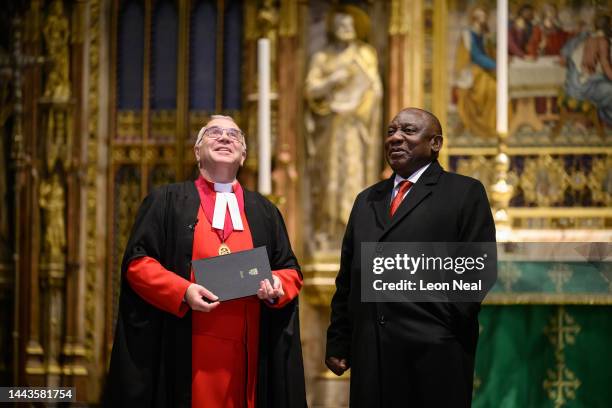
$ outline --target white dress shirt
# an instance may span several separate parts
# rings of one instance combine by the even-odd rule
[[[406,179],[402,177],[398,174],[395,175],[394,183],[394,187],[392,191],[391,202],[395,197],[399,190],[399,185],[403,180],[411,181],[412,185],[416,184],[420,177],[431,164],[430,162],[416,171],[410,176]],[[412,188],[412,186],[405,194],[402,200],[406,197],[407,193],[408,195]]]

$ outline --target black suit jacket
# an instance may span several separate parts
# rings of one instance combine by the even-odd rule
[[[380,382],[381,370],[391,370],[395,367],[389,345],[404,345],[441,342],[449,338],[456,338],[472,355],[475,350],[478,334],[477,314],[481,306],[477,303],[363,303],[360,298],[361,272],[361,242],[495,242],[495,229],[491,211],[484,187],[478,180],[444,171],[435,160],[411,189],[392,219],[389,213],[394,176],[370,187],[358,195],[354,204],[342,245],[340,270],[336,280],[336,289],[331,306],[331,322],[328,330],[326,355],[348,359],[351,365],[351,406],[378,406],[373,396],[379,395],[384,386]]]

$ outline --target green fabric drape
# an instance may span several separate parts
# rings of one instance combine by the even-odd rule
[[[612,406],[612,306],[530,305],[505,306],[483,306],[480,316],[480,337],[476,360],[473,407],[492,407],[579,407],[592,408]]]

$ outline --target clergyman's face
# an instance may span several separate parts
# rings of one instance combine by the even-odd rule
[[[388,127],[387,136],[385,140],[385,153],[386,159],[392,169],[398,174],[403,177],[408,177],[417,170],[434,159],[442,146],[442,135],[432,135],[430,119],[426,113],[416,110],[407,109],[400,112],[391,122]]]
[[[348,14],[338,13],[334,15],[333,25],[334,29],[334,35],[338,40],[348,42],[353,40],[356,38],[356,34],[354,26],[354,22],[352,16]]]
[[[246,148],[243,140],[235,140],[230,137],[227,131],[223,131],[222,135],[216,139],[205,134],[202,139],[194,148],[196,159],[200,167],[220,165],[236,165],[236,170],[242,165],[246,157]],[[206,126],[208,128],[217,127],[227,129],[232,129],[241,130],[232,120],[221,118],[211,120]]]

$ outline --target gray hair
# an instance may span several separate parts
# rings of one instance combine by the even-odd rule
[[[204,127],[202,127],[198,133],[194,146],[198,146],[202,141],[205,133],[209,126],[208,125],[211,121],[215,120],[219,120],[221,119],[230,121],[236,125],[238,128],[239,126],[238,125],[232,117],[225,115],[215,114],[211,116],[209,120]],[[243,137],[243,139],[242,143],[246,151],[246,141]]]

